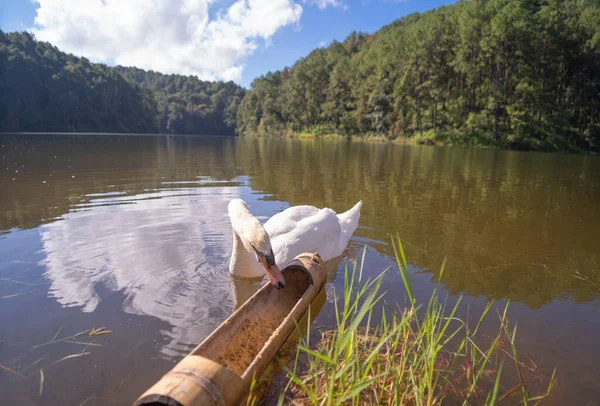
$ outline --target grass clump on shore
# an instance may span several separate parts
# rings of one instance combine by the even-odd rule
[[[308,332],[299,347],[293,369],[288,371],[289,382],[278,403],[333,405],[385,404],[396,405],[480,404],[491,405],[505,400],[509,403],[535,404],[549,395],[555,383],[554,375],[544,378],[531,358],[527,364],[518,360],[515,344],[516,326],[512,327],[507,319],[508,305],[498,312],[498,334],[493,337],[481,338],[477,331],[492,308],[492,302],[487,305],[473,328],[455,316],[460,300],[451,308],[442,303],[434,290],[426,306],[419,306],[413,295],[402,245],[399,239],[394,244],[397,262],[407,294],[408,306],[400,311],[383,305],[382,300],[385,294],[381,292],[382,276],[362,283],[362,265],[350,272],[346,268],[342,306],[336,302],[337,327],[324,333],[318,345],[311,345]],[[507,360],[518,374],[518,385],[505,389],[500,383],[500,377]],[[534,393],[525,381],[524,372],[534,376],[540,393]],[[372,322],[377,311],[381,312],[378,323]]]

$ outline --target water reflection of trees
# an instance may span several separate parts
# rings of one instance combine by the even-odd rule
[[[291,204],[310,204],[342,210],[349,208],[360,198],[365,200],[358,237],[368,239],[379,252],[390,256],[389,234],[400,233],[413,264],[435,275],[445,257],[448,265],[443,281],[449,291],[522,301],[534,309],[556,298],[580,301],[592,300],[598,293],[600,266],[597,250],[596,231],[600,225],[600,160],[595,157],[444,148],[421,148],[359,143],[319,142],[242,139],[151,137],[114,138],[112,142],[92,137],[73,137],[14,140],[2,135],[2,153],[6,169],[0,175],[0,190],[11,190],[0,197],[0,229],[31,228],[67,213],[74,204],[89,202],[88,194],[119,190],[133,195],[168,186],[162,182],[186,182],[202,176],[228,181],[239,175],[250,175],[252,187]]]
[[[326,205],[338,210],[350,207],[359,197],[365,201],[358,236],[383,242],[375,245],[379,251],[391,256],[388,234],[399,232],[406,242],[408,254],[414,264],[435,274],[446,257],[448,266],[442,282],[450,291],[522,301],[534,309],[556,298],[583,301],[591,300],[598,292],[600,268],[595,234],[600,224],[600,214],[597,209],[600,198],[600,161],[594,157],[443,148],[418,148],[360,143],[308,142],[282,142],[275,140],[245,140],[236,142],[236,161],[251,178],[251,186],[292,204]],[[575,277],[577,271],[589,281],[583,281]]]
[[[150,137],[108,137],[90,136],[20,136],[0,135],[0,154],[4,163],[0,176],[0,230],[15,228],[28,229],[52,220],[67,212],[72,205],[89,202],[88,194],[105,193],[112,190],[125,191],[131,195],[142,193],[146,190],[164,187],[163,182],[189,181],[203,175],[220,180],[232,179],[235,175],[235,168],[224,165],[223,147],[233,142],[232,138]]]

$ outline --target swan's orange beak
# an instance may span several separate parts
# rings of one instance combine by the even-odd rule
[[[285,286],[285,280],[282,273],[279,269],[277,265],[273,265],[269,267],[264,257],[260,257],[259,261],[265,271],[266,275],[270,281],[270,282],[275,288],[280,289]]]

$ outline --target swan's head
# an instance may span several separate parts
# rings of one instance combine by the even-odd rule
[[[270,281],[273,286],[279,289],[283,288],[285,285],[285,280],[282,273],[276,264],[274,255],[269,242],[268,246],[263,249],[257,248],[253,245],[254,250],[258,261],[264,269],[266,274]]]
[[[275,262],[275,257],[273,252],[268,234],[262,225],[249,211],[246,203],[240,199],[233,199],[228,206],[228,210],[233,229],[236,234],[242,243],[246,251],[254,255],[259,263],[263,268],[268,278],[273,286],[281,290],[285,285],[285,280],[282,273]]]

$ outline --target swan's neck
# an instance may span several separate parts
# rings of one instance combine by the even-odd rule
[[[243,278],[256,278],[264,276],[264,270],[259,263],[256,257],[256,254],[248,252],[235,230],[233,230],[233,249],[230,264],[230,273]]]

